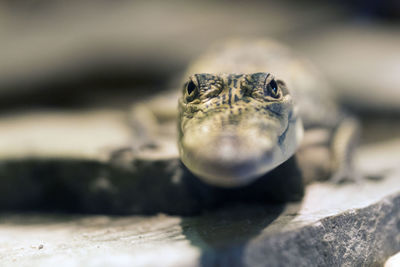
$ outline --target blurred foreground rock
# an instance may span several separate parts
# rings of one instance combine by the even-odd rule
[[[299,200],[303,194],[303,188],[297,168],[288,168],[271,174],[251,185],[238,189],[222,189],[206,185],[189,173],[179,161],[174,138],[172,144],[167,142],[159,147],[149,148],[134,155],[131,149],[132,144],[142,142],[133,137],[127,120],[123,112],[116,111],[98,110],[100,111],[64,113],[60,112],[44,113],[31,113],[24,115],[12,115],[0,120],[0,166],[0,210],[68,211],[73,212],[118,214],[153,214],[159,212],[174,214],[196,214],[205,209],[229,202],[254,202]],[[286,165],[295,165],[293,159]],[[282,177],[292,177],[292,179],[282,179]]]
[[[379,265],[400,249],[400,159],[399,154],[400,140],[362,147],[359,151],[357,164],[362,172],[386,176],[384,180],[365,180],[357,184],[334,185],[327,183],[314,183],[306,188],[304,198],[299,202],[272,204],[262,197],[281,190],[274,188],[260,189],[263,185],[234,192],[220,191],[198,183],[195,179],[178,175],[182,170],[172,154],[156,161],[147,154],[147,160],[137,158],[133,161],[129,150],[114,151],[128,146],[131,138],[124,114],[117,111],[93,111],[76,113],[38,113],[16,115],[0,119],[0,150],[0,244],[0,263],[6,266],[78,266],[158,266],[161,258],[164,266],[278,266],[308,266]],[[163,214],[147,216],[140,215],[120,217],[114,216],[15,214],[20,209],[100,213],[166,213],[192,215],[183,217]],[[171,177],[157,176],[160,170],[170,170]],[[293,182],[293,189],[300,188]]]
[[[387,178],[384,182],[371,182],[360,185],[337,188],[323,184],[315,184],[307,189],[306,196],[302,203],[279,206],[263,205],[239,205],[208,212],[200,216],[190,217],[182,217],[161,215],[116,217],[101,216],[29,215],[4,214],[0,216],[0,238],[2,245],[0,252],[0,258],[3,266],[53,266],[55,262],[59,266],[159,266],[161,259],[164,266],[266,266],[279,266],[283,263],[287,266],[366,266],[381,264],[391,255],[400,250],[400,197],[399,193],[383,198],[384,195],[394,192],[393,188],[398,186],[398,177]]]

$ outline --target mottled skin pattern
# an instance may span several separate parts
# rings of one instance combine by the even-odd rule
[[[275,167],[292,156],[298,146],[302,133],[301,123],[295,111],[292,99],[283,82],[275,79],[270,73],[260,73],[249,74],[194,74],[185,85],[183,95],[180,101],[179,149],[182,161],[191,171],[209,183],[226,186],[235,186],[248,183],[259,176]]]
[[[349,119],[339,108],[331,91],[319,74],[306,63],[293,56],[286,47],[270,41],[233,41],[216,48],[205,54],[192,64],[188,71],[179,102],[178,136],[178,146],[181,159],[188,169],[205,182],[218,186],[231,187],[245,185],[278,166],[297,152],[309,180],[331,176],[338,181],[350,176],[351,153],[357,130],[357,124],[354,119]],[[307,133],[302,141],[304,128]]]
[[[293,155],[302,172],[304,182],[329,179],[338,182],[354,177],[352,170],[353,149],[358,138],[358,126],[357,121],[344,112],[337,103],[334,90],[331,89],[315,68],[305,60],[296,56],[285,46],[269,40],[247,40],[243,41],[229,41],[213,48],[193,62],[189,67],[181,84],[180,90],[175,89],[157,96],[148,101],[136,104],[131,112],[133,128],[136,136],[133,149],[138,156],[151,157],[179,157],[185,166],[201,180],[211,185],[225,187],[236,187],[248,184],[275,168],[279,168],[281,164]],[[179,98],[179,108],[175,107]]]

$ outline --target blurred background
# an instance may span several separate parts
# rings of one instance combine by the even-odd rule
[[[303,1],[175,1],[71,1],[19,0],[21,1],[0,1],[0,105],[2,112],[7,112],[35,107],[56,108],[103,106],[121,107],[127,105],[139,94],[152,93],[156,90],[165,89],[168,83],[182,71],[186,65],[210,44],[222,39],[232,37],[262,37],[278,39],[288,44],[296,51],[311,59],[326,75],[347,103],[362,110],[375,109],[389,111],[400,111],[400,2],[395,0]]]
[[[311,0],[255,1],[227,1],[179,1],[175,0],[135,1],[116,0],[112,1],[6,0],[0,2],[0,160],[43,156],[48,158],[59,157],[99,159],[99,150],[125,145],[132,141],[124,116],[133,102],[174,86],[174,78],[179,77],[187,65],[211,44],[227,38],[273,38],[285,43],[298,53],[310,59],[326,76],[340,96],[342,103],[360,116],[364,127],[362,144],[395,139],[400,136],[400,0],[387,0],[315,1]],[[17,164],[2,174],[0,190],[3,206],[17,204],[21,194],[19,186],[31,169],[28,163],[24,173],[20,172],[21,166]],[[32,188],[36,187],[38,175],[32,174]],[[40,190],[33,194],[32,199],[41,194]],[[26,195],[31,192],[28,185]]]

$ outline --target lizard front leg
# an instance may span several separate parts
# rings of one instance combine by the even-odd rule
[[[332,161],[331,162],[331,181],[335,183],[339,183],[349,181],[356,181],[360,180],[360,174],[355,170],[354,163],[354,153],[359,141],[360,137],[360,125],[358,121],[353,117],[346,117],[338,126],[335,130],[333,134],[331,146]]]
[[[302,171],[304,184],[307,184],[313,181],[329,180],[335,183],[339,183],[347,181],[357,181],[360,175],[354,169],[353,161],[355,149],[359,140],[360,127],[358,121],[352,117],[347,117],[341,121],[336,127],[316,127],[306,130],[302,144],[296,155],[297,160]]]
[[[139,151],[145,149],[154,149],[167,141],[170,142],[175,142],[176,136],[177,99],[177,93],[174,91],[167,91],[146,101],[134,104],[129,113],[129,121],[132,129],[133,139],[132,149],[135,151]]]

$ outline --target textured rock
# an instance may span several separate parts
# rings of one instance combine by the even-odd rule
[[[397,175],[378,182],[372,181],[357,185],[348,185],[339,188],[325,184],[315,184],[307,188],[303,202],[284,205],[239,204],[211,211],[198,216],[182,217],[161,215],[116,217],[102,216],[28,215],[16,215],[4,214],[0,216],[0,259],[4,266],[51,266],[55,263],[60,266],[102,266],[106,265],[131,266],[159,266],[161,258],[164,266],[339,266],[366,266],[382,264],[389,256],[400,250],[400,199]]]
[[[294,192],[297,200],[301,196],[303,188],[299,185],[295,167],[292,173],[278,173],[273,175],[274,187],[268,187],[268,179],[242,190],[221,190],[203,185],[185,172],[176,159],[166,157],[157,161],[135,157],[127,150],[114,151],[116,147],[124,147],[130,136],[122,113],[99,111],[78,116],[62,113],[50,117],[31,113],[28,121],[24,115],[1,120],[0,166],[0,261],[2,266],[94,266],[114,265],[123,266],[158,266],[161,258],[164,266],[329,266],[380,265],[389,257],[400,250],[400,194],[399,141],[361,147],[357,157],[357,164],[360,171],[370,174],[384,175],[386,179],[364,180],[354,184],[335,185],[327,183],[314,183],[307,187],[301,202],[273,204],[264,196],[273,196],[273,200],[287,200]],[[4,213],[17,210],[36,210],[102,213],[158,213],[183,214],[192,216],[155,215],[149,216],[83,216]],[[285,191],[288,187],[287,181],[279,178],[294,176],[291,191]],[[53,132],[65,145],[52,141],[46,133]],[[157,176],[160,171],[170,173],[166,176]],[[113,125],[112,131],[103,125]],[[26,121],[36,122],[29,125]]]

